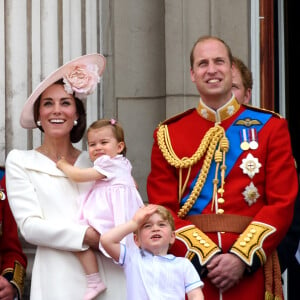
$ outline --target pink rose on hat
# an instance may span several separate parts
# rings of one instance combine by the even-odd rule
[[[74,92],[76,97],[82,100],[86,98],[88,94],[89,95],[93,93],[97,85],[100,81],[100,77],[98,74],[98,66],[95,64],[91,64],[87,65],[77,65],[72,68],[70,72],[66,73],[63,79],[64,83],[65,83],[64,87],[67,93],[72,94]]]

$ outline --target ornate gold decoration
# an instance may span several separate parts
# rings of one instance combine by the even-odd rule
[[[255,125],[261,125],[261,122],[259,120],[251,119],[248,117],[244,119],[240,119],[234,124],[248,127]]]
[[[274,232],[277,230],[272,226],[264,223],[258,222],[252,222],[240,236],[234,244],[230,251],[240,257],[247,265],[251,266],[253,259],[254,254],[256,253],[260,260],[262,265],[266,260],[266,256],[263,250],[262,245],[265,239]]]
[[[20,295],[22,295],[24,291],[25,279],[25,275],[26,271],[24,267],[17,261],[15,261],[14,270],[13,278],[12,281],[18,289]]]
[[[196,253],[199,259],[201,265],[205,265],[212,256],[217,253],[221,252],[221,249],[204,233],[193,225],[192,225],[181,228],[176,231],[176,238],[182,241],[187,247],[190,252]]]
[[[11,279],[11,283],[16,287],[20,296],[23,294],[25,281],[25,275],[26,271],[24,267],[17,261],[15,261],[14,264],[14,268],[7,268],[4,270],[3,271],[1,275],[3,275],[8,274],[6,273],[12,274],[13,278]]]
[[[178,196],[179,202],[185,190],[185,189],[190,176],[191,168],[194,165],[205,155],[204,161],[197,181],[188,199],[178,212],[179,218],[184,218],[194,204],[202,189],[206,180],[214,154],[217,165],[216,168],[216,173],[214,181],[214,195],[216,194],[218,181],[217,176],[220,164],[223,160],[223,164],[221,167],[221,187],[224,191],[224,180],[226,167],[225,162],[225,154],[229,148],[229,143],[227,138],[226,138],[224,129],[217,122],[214,127],[210,128],[202,139],[201,143],[195,153],[190,157],[184,157],[180,159],[176,154],[173,149],[171,142],[167,125],[160,125],[157,132],[158,145],[164,157],[170,165],[178,169],[179,169],[179,187]],[[188,173],[185,181],[182,185],[182,169],[187,167]],[[217,146],[218,148],[216,153]]]

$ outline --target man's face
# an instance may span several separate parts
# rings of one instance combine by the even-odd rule
[[[246,90],[242,80],[242,77],[240,72],[238,68],[233,65],[232,72],[232,91],[240,104],[247,104],[250,102],[251,94],[251,89]]]
[[[217,107],[226,103],[231,98],[232,76],[232,70],[227,49],[223,43],[214,39],[209,39],[198,43],[194,49],[194,63],[191,69],[191,79],[195,84],[203,101],[209,104],[216,104]]]

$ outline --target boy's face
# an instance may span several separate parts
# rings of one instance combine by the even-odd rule
[[[175,234],[167,220],[165,220],[157,213],[155,213],[142,225],[137,234],[134,235],[134,239],[137,246],[150,252],[155,255],[166,255],[168,251],[170,244],[173,244],[175,240]]]

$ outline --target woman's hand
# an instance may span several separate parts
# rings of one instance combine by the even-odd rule
[[[90,227],[88,227],[88,229],[86,231],[83,242],[88,245],[93,249],[95,250],[99,250],[100,235],[94,228]]]

